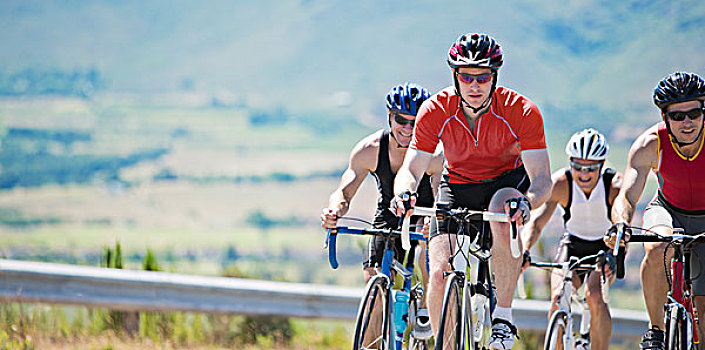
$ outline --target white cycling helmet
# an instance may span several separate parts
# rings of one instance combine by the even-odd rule
[[[603,135],[594,129],[590,128],[573,134],[566,146],[566,153],[569,157],[583,159],[600,161],[605,160],[609,151],[609,146],[604,135]]]

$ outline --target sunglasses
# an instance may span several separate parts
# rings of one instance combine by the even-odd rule
[[[491,81],[494,74],[490,73],[478,74],[476,75],[472,74],[460,73],[456,73],[457,76],[460,81],[467,84],[471,84],[473,81],[477,81],[478,84],[485,84]]]
[[[698,107],[687,111],[678,111],[666,112],[666,116],[671,120],[679,122],[684,121],[686,117],[693,121],[703,116],[703,108]]]
[[[404,126],[408,124],[410,124],[412,128],[414,127],[415,123],[415,119],[408,119],[397,113],[393,113],[394,119],[396,123],[402,126]]]
[[[599,170],[602,165],[602,163],[596,163],[587,165],[583,164],[580,164],[570,160],[570,164],[572,168],[578,172],[580,172],[583,170],[585,170],[589,172],[593,172]]]

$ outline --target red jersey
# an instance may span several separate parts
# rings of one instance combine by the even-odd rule
[[[423,152],[433,153],[439,141],[443,144],[446,167],[445,171],[451,183],[472,183],[492,179],[506,172],[522,165],[520,151],[546,148],[543,120],[537,106],[527,98],[508,88],[496,87],[489,110],[477,118],[473,133],[460,107],[460,99],[452,86],[439,92],[424,102],[416,117],[416,125],[410,147]]]
[[[689,211],[700,211],[705,210],[705,182],[703,178],[705,174],[705,156],[701,156],[704,141],[695,155],[689,158],[684,156],[676,150],[664,122],[659,122],[658,129],[659,150],[657,168],[652,170],[657,175],[659,186],[659,191],[669,204],[678,209]]]

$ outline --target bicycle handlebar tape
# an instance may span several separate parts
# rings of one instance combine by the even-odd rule
[[[617,265],[616,270],[618,280],[619,279],[623,279],[625,275],[625,268],[624,264],[625,258],[624,250],[621,251],[619,255],[616,256],[616,261]]]
[[[520,257],[522,253],[519,248],[518,234],[518,230],[517,225],[515,221],[510,221],[510,247],[512,256],[515,260]],[[510,211],[510,219],[515,214],[518,209],[518,201],[509,201]]]
[[[402,199],[404,203],[405,210],[404,217],[402,224],[401,236],[402,242],[402,247],[405,251],[409,251],[411,247],[410,239],[409,236],[410,216],[407,215],[406,211],[408,211],[410,207],[410,193],[406,192],[402,194]]]
[[[624,265],[626,246],[622,249],[620,249],[620,243],[624,235],[625,228],[626,224],[624,223],[615,223],[616,233],[616,241],[614,250],[614,254],[616,259],[616,277],[619,279],[623,279],[625,275],[625,269]]]
[[[328,244],[328,251],[329,263],[332,269],[337,269],[339,265],[337,261],[336,254],[336,243],[337,231],[330,229],[328,231],[328,236],[327,240]]]
[[[609,282],[605,274],[605,267],[607,264],[607,260],[605,252],[602,249],[598,254],[597,262],[599,265],[602,273],[600,278],[601,284],[601,290],[603,302],[607,305],[609,302]]]

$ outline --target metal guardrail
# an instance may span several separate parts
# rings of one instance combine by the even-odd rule
[[[354,319],[363,289],[309,284],[277,282],[235,278],[199,276],[147,271],[124,270],[48,263],[6,260],[0,259],[0,300],[7,302],[61,304],[100,307],[121,310],[152,311],[190,311],[195,312],[276,315],[310,318]],[[514,319],[519,329],[542,330],[546,328],[549,305],[548,301],[528,300],[514,300]],[[638,336],[646,329],[648,320],[644,312],[616,309],[612,309],[613,337]]]

